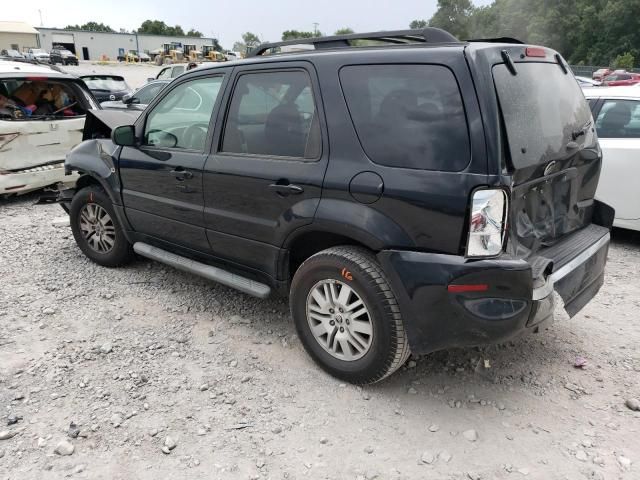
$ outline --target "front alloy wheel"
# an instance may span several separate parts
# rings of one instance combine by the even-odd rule
[[[105,254],[111,251],[115,245],[116,237],[115,227],[112,219],[108,212],[98,204],[92,203],[87,203],[82,208],[80,214],[80,229],[89,247],[98,253]]]

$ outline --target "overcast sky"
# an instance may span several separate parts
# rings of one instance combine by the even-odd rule
[[[357,32],[408,28],[411,20],[419,18],[428,19],[435,11],[438,0],[322,0],[318,1],[290,0],[220,0],[215,2],[210,0],[106,0],[1,0],[2,21],[24,21],[34,26],[41,26],[39,9],[43,26],[64,28],[67,24],[81,24],[91,21],[103,22],[116,30],[123,28],[128,30],[137,29],[145,19],[159,19],[170,25],[181,25],[185,31],[193,27],[205,35],[217,37],[225,47],[231,48],[244,32],[250,31],[259,35],[262,40],[279,40],[283,31],[289,29],[313,31],[313,22],[317,22],[319,30],[328,35],[340,28],[349,26]],[[476,5],[490,4],[491,0],[475,0]]]

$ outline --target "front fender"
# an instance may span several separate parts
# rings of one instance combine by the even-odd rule
[[[110,198],[114,205],[122,205],[120,194],[121,190],[119,176],[117,172],[117,159],[119,155],[121,147],[115,145],[108,139],[94,139],[84,141],[75,147],[67,154],[65,162],[65,169],[68,174],[74,171],[78,171],[82,177],[87,175],[99,182]]]

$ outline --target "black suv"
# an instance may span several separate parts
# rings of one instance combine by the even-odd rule
[[[63,65],[74,65],[78,66],[79,64],[78,58],[70,51],[66,49],[55,48],[51,50],[49,55],[50,61],[53,65],[59,63]]]
[[[261,45],[247,60],[194,69],[172,81],[135,121],[119,112],[94,111],[85,128],[85,141],[68,154],[66,168],[81,174],[72,195],[64,195],[76,243],[91,260],[108,267],[122,266],[138,254],[208,278],[261,298],[274,293],[290,296],[291,312],[302,343],[318,364],[336,377],[359,384],[380,381],[401,366],[410,353],[423,354],[450,347],[502,342],[526,331],[536,331],[552,317],[556,299],[573,316],[596,294],[603,282],[613,210],[594,199],[602,159],[589,108],[567,64],[557,52],[507,39],[462,43],[442,30],[428,29],[305,39],[316,49],[284,53],[300,41]]]

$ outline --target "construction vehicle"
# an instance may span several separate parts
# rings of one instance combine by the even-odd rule
[[[196,45],[192,44],[184,44],[183,48],[185,60],[192,62],[203,62],[203,55],[201,51],[197,50]]]
[[[226,56],[223,53],[216,50],[213,45],[203,45],[202,50],[203,60],[210,62],[223,62],[227,60]]]
[[[171,42],[173,43],[165,43],[161,48],[156,50],[152,52],[155,56],[154,60],[156,65],[170,64],[175,63],[179,63],[184,62],[184,52],[181,43]]]

